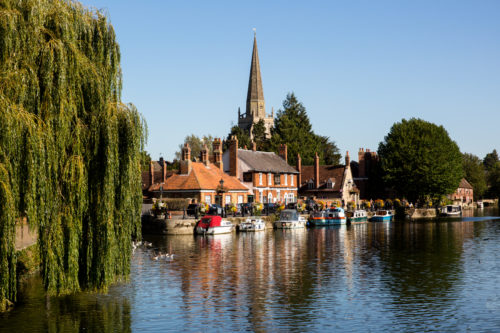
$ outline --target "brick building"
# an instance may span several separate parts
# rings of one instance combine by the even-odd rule
[[[469,205],[473,203],[473,188],[471,184],[464,178],[462,178],[460,182],[459,186],[456,191],[452,194],[448,196],[449,199],[453,201],[454,204],[467,205]]]
[[[242,149],[238,149],[238,141],[236,137],[232,137],[229,148],[223,155],[223,162],[225,171],[231,176],[238,178],[241,182],[249,188],[252,194],[248,196],[249,203],[253,201],[263,203],[286,202],[284,203],[296,202],[297,196],[297,184],[298,171],[292,167],[287,162],[287,148],[285,144],[280,147],[280,154],[277,155],[273,152],[268,152],[256,151],[254,143],[252,150]]]
[[[299,193],[300,197],[315,198],[319,200],[330,201],[337,199],[346,204],[350,201],[354,201],[357,205],[359,201],[359,192],[354,181],[351,170],[349,153],[347,151],[345,165],[320,165],[317,153],[314,159],[314,165],[310,166],[302,166],[300,156],[297,156],[297,168],[300,172],[299,181]]]

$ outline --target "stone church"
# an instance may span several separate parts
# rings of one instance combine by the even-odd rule
[[[264,122],[266,129],[266,134],[270,136],[270,130],[274,125],[274,110],[270,115],[266,115],[265,109],[265,105],[262,82],[256,39],[256,35],[254,33],[254,39],[252,56],[248,89],[246,104],[246,112],[242,114],[238,108],[238,126],[242,129],[249,132],[251,139],[252,137],[252,130],[254,125],[262,119]]]

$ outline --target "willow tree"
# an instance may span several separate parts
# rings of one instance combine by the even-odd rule
[[[102,13],[87,9],[72,1],[48,0],[2,0],[0,4],[0,302],[14,301],[16,292],[15,253],[15,224],[25,219],[38,232],[38,243],[41,259],[41,272],[46,289],[53,294],[69,293],[85,289],[105,289],[109,284],[127,276],[130,270],[131,238],[140,236],[140,207],[141,203],[140,168],[140,154],[145,140],[144,121],[133,105],[121,103],[121,82],[120,53],[113,28]]]

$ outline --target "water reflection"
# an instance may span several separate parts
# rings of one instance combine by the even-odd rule
[[[500,251],[500,223],[485,217],[475,217],[472,222],[466,217],[461,220],[441,220],[437,222],[376,223],[297,230],[284,230],[209,236],[148,237],[156,250],[175,254],[174,260],[152,260],[151,255],[155,249],[139,249],[133,256],[131,282],[111,288],[108,295],[81,295],[77,297],[46,299],[40,289],[25,292],[31,298],[22,306],[0,320],[12,327],[27,321],[31,322],[30,331],[64,331],[83,330],[88,327],[101,332],[119,327],[118,331],[163,331],[167,329],[194,331],[218,330],[287,331],[361,330],[371,326],[377,330],[405,331],[487,329],[500,328],[500,323],[493,314],[500,309],[500,296],[496,287],[500,281],[500,259],[490,254]]]

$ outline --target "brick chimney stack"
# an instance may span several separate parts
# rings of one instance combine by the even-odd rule
[[[208,149],[205,144],[203,146],[200,152],[200,161],[206,166],[208,166],[209,161],[208,158]]]
[[[346,151],[345,162],[347,168],[351,167],[350,166],[350,160],[349,151]]]
[[[358,176],[362,178],[364,178],[366,173],[365,172],[365,153],[363,148],[360,148],[358,154]]]
[[[189,174],[191,170],[192,166],[191,155],[191,148],[190,148],[188,143],[185,143],[184,147],[182,149],[180,165],[180,174]]]
[[[160,159],[160,164],[162,168],[162,183],[165,183],[166,181],[167,168],[167,164],[165,160],[164,160],[162,156]]]
[[[150,177],[151,185],[155,184],[154,183],[154,163],[152,160],[150,163]]]
[[[238,140],[236,136],[232,136],[229,148],[229,175],[238,178]]]
[[[316,189],[319,188],[319,157],[317,153],[317,151],[314,158],[314,177],[315,187]]]
[[[214,164],[221,170],[223,170],[222,151],[222,143],[220,138],[215,138],[213,142],[213,154]]]
[[[285,144],[281,144],[279,148],[279,156],[285,160],[287,163],[287,145]]]
[[[299,187],[300,188],[302,184],[301,166],[301,159],[300,154],[297,154],[297,163],[296,168],[299,173],[298,174],[298,178],[297,187]]]

